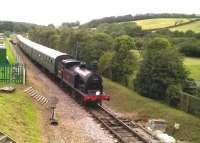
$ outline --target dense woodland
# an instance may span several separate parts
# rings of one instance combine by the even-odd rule
[[[89,68],[98,72],[102,75],[125,86],[133,89],[140,93],[141,95],[161,100],[166,100],[171,104],[175,106],[179,106],[181,94],[186,93],[195,96],[200,96],[200,90],[194,81],[188,77],[188,73],[183,64],[183,56],[200,57],[200,34],[191,31],[183,32],[177,32],[179,31],[172,32],[167,29],[160,30],[156,32],[146,31],[142,31],[142,29],[133,22],[117,23],[102,21],[96,25],[96,28],[88,28],[86,25],[82,26],[79,22],[71,23],[64,23],[56,29],[54,25],[45,26],[27,25],[25,29],[23,23],[20,23],[22,28],[17,29],[16,26],[9,26],[13,28],[7,28],[6,31],[25,33],[28,33],[30,39],[34,41],[60,51],[68,53],[80,60],[86,62]],[[134,16],[139,19],[159,17],[163,16],[164,17],[191,17],[195,15],[157,15],[146,14],[148,15]],[[124,17],[117,17],[118,20],[114,21],[121,22],[119,19],[123,19],[128,21],[131,16],[129,15]]]

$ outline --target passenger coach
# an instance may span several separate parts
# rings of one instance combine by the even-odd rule
[[[70,55],[55,50],[42,45],[36,43],[31,41],[30,40],[25,38],[20,35],[17,35],[17,40],[19,44],[19,45],[26,54],[33,60],[44,67],[45,68],[51,73],[56,75],[58,62],[62,60],[62,59],[66,59],[70,58]]]

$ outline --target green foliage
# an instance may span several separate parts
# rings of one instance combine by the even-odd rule
[[[18,32],[23,33],[28,32],[33,28],[37,26],[38,25],[28,23],[18,22],[4,21],[0,21],[0,33],[7,32],[5,33],[9,34],[9,32]]]
[[[183,41],[183,42],[179,44],[180,49],[180,53],[181,51],[184,55],[194,57],[200,57],[200,44],[199,40],[192,38],[194,39],[185,39],[185,41]]]
[[[112,62],[114,54],[114,52],[105,52],[101,57],[99,60],[98,65],[98,71],[103,75],[106,77],[107,77],[111,79],[112,79]]]
[[[80,26],[80,22],[78,21],[74,22],[66,22],[62,23],[61,27],[63,28],[64,27],[68,28],[69,27],[73,27]]]
[[[113,57],[112,64],[112,79],[115,81],[117,81],[125,85],[129,84],[128,83],[128,76],[133,73],[134,69],[134,68],[136,65],[136,59],[133,55],[130,50],[134,47],[135,47],[135,44],[132,38],[128,36],[124,35],[125,36],[121,36],[115,39],[115,45],[114,50],[115,48],[115,53]]]
[[[85,61],[88,65],[97,67],[96,66],[99,59],[103,54],[105,51],[112,50],[113,48],[113,38],[109,35],[105,33],[101,33],[90,31],[92,30],[84,29],[77,29],[65,28],[61,27],[61,29],[56,29],[52,27],[40,27],[42,28],[37,28],[32,31],[29,35],[32,40],[47,46],[67,53],[80,60],[81,60]]]
[[[36,42],[52,48],[57,49],[57,45],[56,41],[58,40],[57,37],[58,39],[57,35],[57,31],[53,26],[49,26],[47,27],[39,27],[35,28],[29,33],[29,37],[34,41]]]
[[[166,93],[167,99],[170,105],[174,106],[178,106],[178,105],[180,102],[180,98],[182,93],[182,89],[181,85],[172,85],[174,84],[170,85],[169,86],[166,91]]]
[[[186,79],[187,77],[187,73],[184,68],[183,64],[183,60],[180,54],[175,49],[171,48],[171,46],[168,40],[166,39],[160,38],[156,38],[149,44],[144,54],[144,58],[142,62],[138,73],[134,82],[136,90],[143,95],[146,96],[159,99],[165,99],[166,91],[168,87],[172,84],[178,85],[178,84],[182,85]]]
[[[114,37],[120,36],[123,35],[135,36],[141,33],[143,33],[141,29],[141,27],[137,26],[136,23],[132,22],[128,22],[126,23],[117,23],[109,24],[105,23],[100,25],[97,27],[97,31],[106,33]]]

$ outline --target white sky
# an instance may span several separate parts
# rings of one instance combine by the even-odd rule
[[[185,13],[190,14],[194,13],[196,14],[200,14],[200,0],[0,0],[0,20],[20,21],[47,25],[51,23],[58,25],[64,22],[71,22],[79,20],[82,24],[83,23],[87,22],[93,19],[110,16],[116,16],[129,14],[136,15],[134,14],[155,13]]]

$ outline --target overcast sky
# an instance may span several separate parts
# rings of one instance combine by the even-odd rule
[[[184,13],[191,14],[193,13],[200,14],[200,0],[0,0],[0,20],[4,20],[19,21],[28,22],[45,25],[52,23],[58,25],[64,22],[81,21],[79,22],[83,23],[87,22],[93,19],[110,16],[116,16],[129,14],[136,15],[134,14],[155,13]]]

